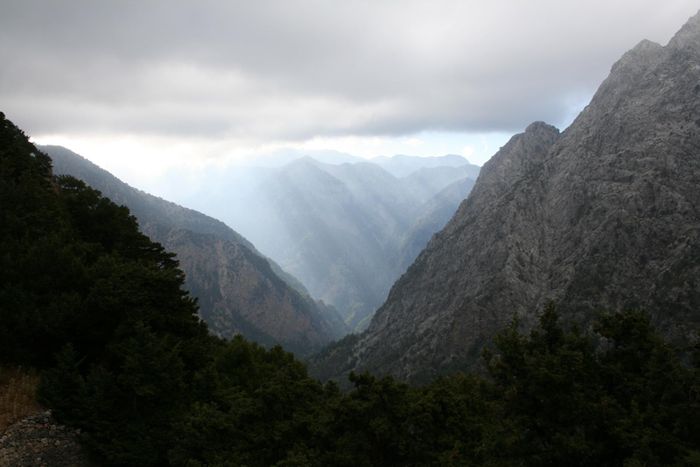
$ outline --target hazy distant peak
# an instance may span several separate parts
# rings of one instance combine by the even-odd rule
[[[393,174],[392,174],[380,165],[375,163],[371,161],[363,161],[350,164],[343,164],[340,166],[346,166],[352,170],[366,172],[371,171],[379,173],[383,173],[390,177],[395,178]]]
[[[287,163],[282,167],[287,167],[295,165],[312,165],[317,166],[320,162],[320,161],[308,155],[305,155],[298,158]]]
[[[312,158],[322,163],[326,164],[337,165],[349,163],[361,162],[364,160],[357,156],[342,152],[333,150],[317,150],[313,151],[308,151],[304,152],[304,155]]]
[[[443,164],[454,163],[461,164],[470,163],[467,159],[460,155],[453,154],[449,154],[441,156],[417,156],[401,154],[397,154],[392,156],[380,156],[370,159],[374,162],[398,161],[416,161],[414,160],[433,161]]]
[[[352,166],[354,163],[331,164],[320,161],[315,158],[308,156],[303,156],[288,163],[278,169],[281,173],[290,174],[295,174],[299,176],[307,177],[315,174],[320,177],[331,177],[331,171],[333,167],[342,167],[348,165]]]
[[[343,182],[334,176],[331,169],[338,166],[331,164],[324,164],[310,157],[305,157],[296,160],[284,166],[279,169],[279,177],[268,181],[267,186],[271,183],[277,183],[284,182],[295,189],[304,191],[314,187],[322,186],[328,189],[344,191],[346,187]]]
[[[448,161],[453,161],[456,163],[460,163],[460,164],[464,163],[471,164],[471,163],[468,159],[461,155],[453,154],[446,154],[448,155],[440,156],[436,156],[447,162]]]
[[[391,157],[382,156],[371,159],[372,162],[380,166],[395,176],[399,178],[405,177],[421,169],[427,168],[444,167],[458,167],[470,165],[469,161],[461,156],[452,154],[441,156],[422,157],[398,154]]]
[[[277,168],[282,167],[301,159],[310,158],[320,163],[331,164],[337,164],[352,163],[362,161],[363,159],[353,155],[333,150],[302,150],[285,148],[287,149],[280,149],[265,153],[249,158],[243,165],[251,167],[260,167]]]

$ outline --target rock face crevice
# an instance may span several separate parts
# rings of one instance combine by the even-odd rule
[[[517,313],[526,327],[534,322],[537,313],[550,299],[555,301],[566,318],[587,322],[598,311],[640,307],[648,311],[657,326],[671,339],[691,339],[700,324],[700,96],[700,18],[695,15],[665,47],[644,40],[624,55],[614,66],[588,106],[563,133],[541,122],[532,123],[523,133],[515,136],[484,166],[471,193],[445,228],[435,236],[392,290],[365,333],[331,349],[317,362],[316,371],[320,376],[340,376],[346,369],[369,370],[411,380],[426,380],[454,367],[467,368],[478,363],[480,349]],[[335,368],[323,362],[334,361]]]

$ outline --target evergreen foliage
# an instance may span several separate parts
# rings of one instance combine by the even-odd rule
[[[700,457],[697,435],[700,431],[700,349],[684,360],[656,334],[645,314],[636,312],[601,315],[596,327],[587,332],[563,326],[553,305],[543,312],[538,326],[528,334],[519,333],[517,321],[496,337],[494,351],[485,355],[487,375],[455,374],[422,387],[412,387],[388,378],[351,374],[352,390],[343,393],[333,381],[323,385],[307,376],[305,366],[279,347],[265,349],[239,337],[226,342],[210,335],[196,317],[196,303],[182,290],[183,275],[172,255],[140,233],[134,217],[76,179],[52,176],[49,161],[0,113],[0,363],[32,365],[42,370],[41,397],[60,421],[83,429],[86,443],[103,465],[342,466],[402,465],[534,465],[694,465]]]

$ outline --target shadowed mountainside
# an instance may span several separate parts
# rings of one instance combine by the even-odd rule
[[[43,149],[52,158],[55,173],[72,175],[84,181],[117,203],[127,206],[136,217],[143,232],[175,253],[186,275],[186,287],[199,300],[201,317],[215,334],[228,338],[239,333],[246,337],[266,345],[279,344],[302,355],[310,353],[326,343],[343,335],[346,331],[345,325],[332,308],[313,301],[300,282],[284,272],[274,263],[260,255],[250,242],[221,222],[196,211],[182,207],[133,188],[80,156],[64,148],[46,145]]]

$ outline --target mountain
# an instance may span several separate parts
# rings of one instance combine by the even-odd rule
[[[229,338],[238,333],[265,345],[280,344],[299,354],[308,354],[328,342],[345,334],[347,328],[333,309],[321,303],[315,303],[298,280],[287,274],[277,265],[260,254],[250,242],[221,222],[196,211],[184,208],[131,187],[80,156],[62,147],[44,146],[43,150],[52,158],[55,173],[75,176],[100,191],[115,202],[127,206],[137,218],[141,230],[151,238],[177,254],[180,265],[186,274],[186,288],[199,300],[200,314],[213,333]]]
[[[470,170],[469,176],[474,178],[478,175],[479,167],[470,163],[464,157],[457,155],[451,155],[428,157],[424,157],[404,155],[396,155],[389,157],[385,156],[381,156],[371,159],[371,162],[381,167],[393,175],[399,178],[408,176],[420,169],[442,167],[464,167]]]
[[[367,374],[352,375],[348,392],[309,377],[304,364],[279,347],[266,349],[239,336],[227,341],[212,335],[197,315],[197,303],[184,289],[184,276],[172,254],[140,232],[134,215],[71,176],[53,177],[50,158],[38,149],[0,112],[0,425],[0,464],[4,466],[64,465],[137,466],[196,465],[299,466],[494,465],[696,465],[699,452],[697,388],[698,358],[684,363],[638,311],[605,316],[594,332],[579,333],[563,327],[555,310],[549,307],[529,336],[510,326],[495,342],[499,358],[490,359],[489,376],[457,374],[417,387]],[[23,419],[7,428],[8,418],[36,409],[39,402],[48,412]]]
[[[414,197],[426,203],[431,202],[434,204],[445,198],[440,196],[440,192],[452,184],[459,181],[470,180],[475,181],[479,173],[479,166],[464,165],[455,167],[446,166],[434,167],[425,167],[418,169],[405,177],[401,177],[402,183],[410,190]],[[466,198],[467,191],[459,200],[460,201]],[[457,209],[455,205],[451,215]]]
[[[473,189],[446,227],[437,234],[397,283],[365,332],[326,350],[315,371],[324,376],[341,374],[351,369],[390,374],[409,380],[426,380],[453,368],[474,367],[486,342],[517,313],[526,329],[534,324],[535,314],[553,299],[565,319],[589,322],[598,310],[646,309],[656,326],[672,341],[681,342],[696,338],[700,323],[700,64],[700,13],[689,21],[665,47],[645,40],[624,55],[615,65],[586,108],[564,132],[541,122],[533,123],[521,134],[515,136],[484,166]]]
[[[280,167],[302,158],[309,157],[327,164],[335,164],[354,163],[363,161],[362,158],[345,153],[332,150],[302,150],[285,148],[257,155],[253,158],[249,159],[248,165],[256,167]]]
[[[328,165],[309,157],[302,157],[281,167],[251,167],[233,166],[195,177],[207,181],[198,183],[179,177],[181,188],[168,194],[179,202],[220,219],[254,242],[257,248],[303,282],[312,295],[335,307],[352,329],[364,329],[374,311],[385,299],[391,285],[405,269],[407,262],[402,257],[413,258],[431,235],[443,226],[448,217],[419,241],[420,249],[406,243],[408,251],[403,250],[404,240],[424,214],[424,206],[443,189],[454,181],[474,172],[468,166],[428,168],[399,179],[375,164],[366,161]],[[458,203],[452,203],[449,208],[454,212]]]
[[[253,238],[263,251],[304,282],[314,296],[334,305],[342,314],[351,327],[361,326],[363,321],[383,302],[390,286],[397,277],[390,260],[396,247],[391,240],[394,234],[408,228],[407,212],[411,208],[399,181],[377,166],[365,163],[360,164],[326,165],[310,159],[301,159],[283,167],[260,185],[259,192],[247,203],[256,211],[269,213],[258,225]],[[231,213],[231,222],[236,225],[235,216],[248,216],[246,212]]]
[[[397,178],[376,164],[364,161],[354,163],[326,164],[309,157],[304,157],[278,168],[231,168],[211,177],[206,185],[191,196],[183,192],[182,202],[223,220],[252,241],[265,254],[302,281],[312,295],[335,307],[352,329],[365,329],[374,310],[385,300],[390,287],[405,269],[406,262],[399,259],[405,256],[415,257],[418,251],[411,244],[409,253],[403,251],[403,241],[424,214],[424,206],[448,185],[473,173],[467,166],[425,168],[407,177]],[[448,216],[442,218],[443,223],[430,223],[425,241],[448,220]],[[459,202],[445,200],[452,215]]]
[[[401,241],[398,270],[404,271],[411,265],[418,255],[425,247],[433,235],[441,230],[453,216],[462,201],[467,198],[474,185],[474,180],[470,178],[464,178],[450,184],[424,203],[416,217],[417,221],[404,235]]]

